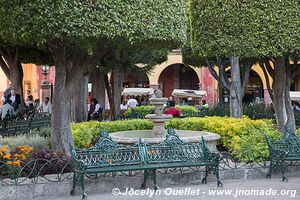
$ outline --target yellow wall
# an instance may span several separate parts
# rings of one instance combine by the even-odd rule
[[[31,91],[32,96],[33,94],[34,99],[38,98],[39,94],[38,95],[39,90],[38,83],[38,79],[37,66],[34,64],[22,64],[24,74],[23,81],[24,94],[26,95],[26,89],[30,89]],[[26,98],[26,96],[23,97]]]
[[[1,98],[4,92],[8,86],[8,82],[6,76],[0,67],[0,98]],[[0,100],[0,105],[2,105],[2,103]]]
[[[149,79],[150,85],[153,85],[158,84],[159,77],[163,70],[167,68],[169,66],[175,64],[183,64],[181,52],[178,50],[173,50],[168,56],[167,61],[155,66],[152,72],[148,75]],[[201,68],[195,68],[191,66],[189,67],[193,68],[196,73],[200,82],[201,79]]]
[[[263,89],[267,89],[266,79],[265,78],[262,70],[259,65],[260,64],[256,64],[252,67],[252,71],[253,69],[260,77],[262,81],[263,85]],[[269,75],[268,73],[268,75],[271,87],[272,85],[273,80],[272,79]]]
[[[150,83],[150,85],[153,85],[158,84],[158,80],[160,75],[164,69],[173,64],[182,64],[182,56],[180,52],[181,51],[172,51],[168,56],[168,57],[167,61],[155,66],[154,69],[151,74],[148,75]],[[262,70],[258,64],[254,64],[252,68],[260,77],[262,81],[263,85],[263,89],[267,89],[266,78],[265,80],[263,72]],[[201,72],[201,68],[199,67],[195,67],[197,68],[190,66],[194,69],[198,76],[200,83],[202,79]],[[215,87],[216,91],[218,88],[218,84],[216,80],[215,82]],[[272,85],[272,79],[269,75],[270,84]],[[300,80],[299,82],[299,90],[300,88]],[[218,71],[217,69],[216,67],[216,71]]]
[[[23,82],[24,94],[25,94],[27,88],[30,89],[32,94],[34,98],[38,98],[39,94],[38,95],[39,90],[38,83],[38,78],[37,68],[35,64],[22,64],[24,76],[23,78]],[[2,96],[4,91],[8,88],[9,84],[8,85],[9,81],[4,73],[0,67],[0,96]]]
[[[1,95],[3,91],[4,92],[7,87],[7,80],[6,76],[0,67],[0,91]]]

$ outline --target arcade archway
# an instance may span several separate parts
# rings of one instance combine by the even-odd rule
[[[197,73],[190,67],[186,66],[182,64],[172,64],[163,70],[160,75],[158,81],[159,87],[162,91],[163,92],[163,96],[167,97],[171,95],[173,90],[176,89],[185,89],[198,90],[199,88],[199,79]]]
[[[261,103],[263,100],[264,96],[264,92],[263,83],[261,78],[257,72],[253,70],[250,71],[249,80],[246,89],[244,98],[243,99],[243,103],[248,104],[252,102],[256,102],[259,100]],[[227,103],[229,98],[228,99],[229,91],[222,90],[223,99],[225,103]],[[226,72],[227,76],[230,77],[230,70],[229,70],[227,71]],[[226,99],[228,100],[225,100]]]

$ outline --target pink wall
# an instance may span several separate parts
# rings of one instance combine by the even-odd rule
[[[49,82],[50,83],[54,84],[55,80],[54,82],[55,78],[55,66],[51,66],[49,70],[49,75],[48,73],[47,79]],[[44,77],[42,73],[42,71],[39,65],[37,65],[38,81],[38,85],[41,85],[44,79]]]
[[[203,90],[207,92],[207,96],[203,98],[208,102],[208,103],[212,105],[216,104],[218,99],[217,94],[217,90],[215,88],[215,80],[210,73],[208,69],[209,68],[203,67],[201,69],[202,78],[201,83],[200,90]]]

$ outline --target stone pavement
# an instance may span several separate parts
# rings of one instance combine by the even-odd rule
[[[206,185],[204,184],[188,186],[164,187],[155,193],[152,189],[147,189],[143,191],[138,189],[124,189],[120,190],[116,188],[110,193],[88,193],[88,200],[134,200],[147,199],[154,200],[158,199],[163,200],[197,200],[201,199],[218,200],[229,200],[233,199],[242,200],[287,200],[291,199],[300,200],[300,177],[290,177],[288,182],[282,182],[281,178],[244,180],[226,181],[223,182],[223,188],[217,188],[215,182],[210,182]],[[48,200],[80,200],[81,198],[79,193],[75,196],[68,196],[45,199]],[[113,195],[112,192],[113,192],[119,195]]]

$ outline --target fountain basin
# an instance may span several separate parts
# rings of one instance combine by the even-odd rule
[[[167,132],[165,129],[164,133],[158,136],[153,134],[152,130],[135,130],[133,131],[124,131],[112,133],[110,135],[113,140],[118,143],[123,144],[134,144],[138,142],[140,138],[144,138],[143,139],[146,143],[155,144],[161,143],[165,140]],[[198,143],[201,139],[202,135],[203,136],[210,150],[215,151],[217,151],[216,145],[220,137],[218,134],[202,131],[179,130],[175,130],[175,131],[183,141],[190,143]]]

